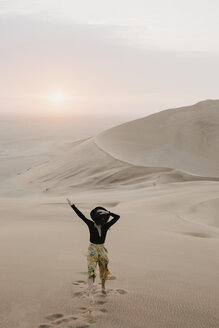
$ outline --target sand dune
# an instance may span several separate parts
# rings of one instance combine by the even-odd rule
[[[209,161],[209,157],[206,158],[205,150],[199,150],[199,155],[192,155],[192,149],[188,149],[186,156],[189,156],[191,163],[190,172],[183,170],[185,162],[184,158],[179,159],[178,154],[183,146],[183,139],[179,145],[170,145],[167,139],[168,147],[172,147],[171,153],[167,152],[164,144],[162,151],[156,160],[156,166],[152,166],[155,162],[150,162],[151,152],[158,147],[154,144],[153,135],[150,130],[152,125],[150,121],[151,117],[156,118],[156,122],[163,122],[163,112],[139,120],[127,123],[103,132],[93,137],[77,140],[64,146],[64,150],[60,150],[48,160],[39,165],[31,166],[26,170],[20,172],[10,180],[12,186],[5,186],[4,195],[11,193],[17,194],[13,186],[18,185],[22,188],[26,188],[30,192],[34,189],[40,192],[44,192],[50,194],[60,194],[68,192],[74,189],[86,190],[91,189],[106,188],[110,189],[115,188],[143,188],[160,184],[165,184],[177,182],[209,180],[207,181],[218,181],[219,179],[214,172],[218,169],[216,165],[219,152],[211,153],[215,158],[215,167],[213,171],[210,168]],[[156,135],[157,140],[163,138],[162,133],[154,127],[154,131],[159,131]],[[215,141],[205,148],[212,148],[216,149],[217,137]],[[176,116],[174,110],[166,110],[165,114]],[[172,167],[165,167],[166,161],[172,161]],[[145,144],[145,139],[150,132],[152,136]],[[175,135],[170,133],[168,138],[175,140]],[[206,173],[207,175],[200,175],[200,168],[202,165],[202,174]],[[181,124],[181,118],[175,120]],[[146,148],[151,141],[150,149]],[[201,156],[205,157],[205,159],[200,161]],[[132,127],[132,133],[130,133],[130,124]],[[193,133],[200,134],[201,132],[194,131]],[[133,144],[128,141],[131,137]],[[179,113],[186,111],[182,109]],[[117,153],[121,154],[119,159]],[[147,154],[146,158],[142,154]],[[140,162],[138,165],[134,162]],[[199,103],[198,107],[202,108]]]
[[[14,186],[31,191],[34,189],[40,192],[59,195],[64,194],[74,189],[78,190],[109,189],[117,188],[120,189],[135,189],[176,182],[195,181],[200,181],[205,180],[218,182],[219,178],[203,177],[190,174],[176,169],[157,167],[146,167],[135,165],[116,159],[98,147],[95,143],[93,137],[87,139],[74,142],[66,149],[42,164],[31,167],[24,171],[19,173],[11,179],[11,189],[6,192],[16,194]],[[4,194],[9,186],[7,180],[7,186],[4,190]]]
[[[219,177],[219,100],[207,100],[190,106],[165,110],[145,117],[119,125],[102,132],[95,137],[95,143],[100,147],[116,158],[136,165],[174,168],[185,171],[188,173],[209,177]]]

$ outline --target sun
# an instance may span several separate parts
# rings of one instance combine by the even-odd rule
[[[58,92],[55,92],[53,93],[49,96],[49,98],[54,104],[62,104],[67,100],[67,96],[62,93]]]

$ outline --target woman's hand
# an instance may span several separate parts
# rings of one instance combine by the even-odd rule
[[[72,206],[73,204],[74,203],[70,203],[72,202],[67,198],[65,199],[67,200],[69,205]]]
[[[107,214],[111,211],[107,211],[100,209],[96,211],[99,213],[102,214]]]

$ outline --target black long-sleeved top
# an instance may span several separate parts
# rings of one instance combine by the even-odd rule
[[[113,216],[113,219],[101,226],[101,237],[99,236],[98,231],[95,227],[94,225],[94,221],[92,221],[86,218],[82,212],[73,204],[71,206],[72,208],[76,213],[87,225],[89,229],[90,233],[90,242],[96,244],[101,244],[105,242],[106,235],[108,230],[120,217],[120,215],[115,214],[111,212],[110,213],[111,216]]]

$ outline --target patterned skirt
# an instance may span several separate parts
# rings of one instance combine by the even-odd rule
[[[97,265],[97,263],[99,267],[100,279],[103,280],[107,280],[109,275],[110,275],[110,271],[108,269],[108,265],[109,261],[108,256],[108,251],[105,247],[104,244],[96,244],[90,243],[88,249],[87,257],[88,267],[88,278],[92,277],[92,276],[96,277],[96,273]]]

